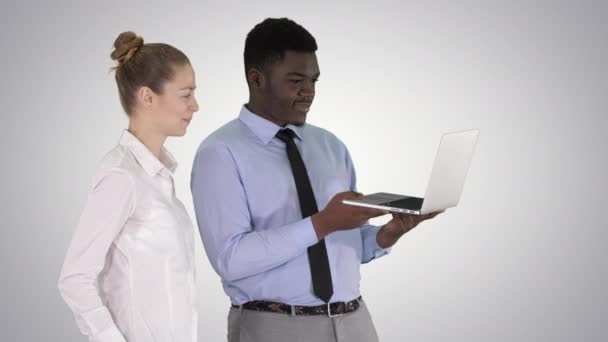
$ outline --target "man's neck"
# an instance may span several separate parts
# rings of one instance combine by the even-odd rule
[[[245,105],[248,110],[254,114],[274,123],[279,126],[283,127],[287,125],[287,122],[282,121],[277,119],[271,114],[270,110],[266,109],[269,107],[262,104],[257,101],[250,99],[248,103]]]

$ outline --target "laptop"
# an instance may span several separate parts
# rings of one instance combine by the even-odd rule
[[[345,204],[386,210],[392,212],[414,215],[422,215],[443,210],[454,207],[458,204],[469,168],[479,133],[478,129],[448,133],[442,136],[424,198],[380,192],[368,195],[359,199],[343,200]]]

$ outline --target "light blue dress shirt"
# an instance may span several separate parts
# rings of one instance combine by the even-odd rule
[[[310,306],[324,304],[313,292],[307,249],[318,241],[310,217],[302,219],[296,187],[284,143],[275,136],[281,127],[251,112],[244,105],[238,117],[212,133],[199,147],[193,166],[191,184],[195,210],[202,241],[211,264],[222,279],[224,290],[235,305],[254,300],[263,300]],[[330,132],[309,124],[300,126],[288,125],[296,134],[295,141],[304,160],[319,210],[323,209],[336,193],[356,190],[355,171],[349,154],[344,144]],[[376,243],[377,226],[365,225],[356,229],[334,232],[325,238],[333,282],[334,292],[331,302],[353,300],[360,295],[360,265],[387,253]]]

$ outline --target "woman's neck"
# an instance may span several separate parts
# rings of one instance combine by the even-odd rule
[[[160,159],[161,150],[164,143],[167,137],[164,135],[157,132],[153,129],[134,119],[131,119],[129,125],[128,131],[132,134],[139,140],[155,155],[157,159]]]

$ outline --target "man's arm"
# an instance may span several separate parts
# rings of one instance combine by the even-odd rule
[[[379,245],[377,239],[377,234],[382,228],[365,222],[365,224],[361,226],[360,230],[362,239],[362,263],[367,263],[389,253],[390,249],[385,248]],[[356,174],[353,162],[347,149],[344,147],[346,151],[346,164],[350,179],[350,190],[357,193]]]
[[[192,171],[191,187],[198,226],[207,255],[213,267],[223,280],[232,281],[247,277],[267,271],[283,264],[305,252],[308,247],[319,241],[310,217],[283,226],[265,230],[253,231],[247,198],[237,166],[228,147],[220,145],[204,146],[197,152]]]

